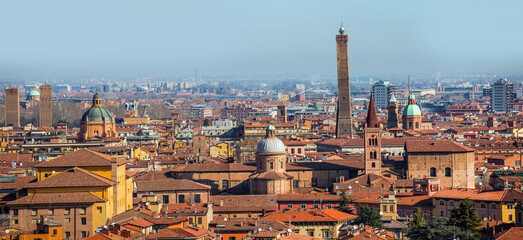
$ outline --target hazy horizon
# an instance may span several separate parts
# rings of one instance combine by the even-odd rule
[[[0,42],[0,79],[16,78],[29,79],[92,77],[129,77],[134,76],[175,77],[193,76],[195,67],[201,67],[203,75],[264,76],[336,76],[335,36],[342,20],[349,37],[349,55],[351,76],[404,76],[408,74],[429,75],[436,73],[489,73],[499,75],[523,75],[523,59],[522,34],[519,30],[523,17],[519,12],[523,5],[521,1],[446,1],[428,2],[411,0],[403,1],[270,1],[256,2],[234,1],[91,1],[87,2],[65,1],[42,1],[0,2],[0,16],[3,32]]]

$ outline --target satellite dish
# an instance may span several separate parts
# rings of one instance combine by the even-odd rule
[[[352,190],[352,186],[348,186],[349,191],[351,188]]]
[[[289,228],[287,231],[287,232],[291,233],[292,231],[293,230]]]
[[[258,232],[261,232],[263,230],[260,228],[259,227]]]
[[[7,234],[9,234],[10,230],[9,232],[9,229],[6,229],[5,232]]]
[[[383,212],[379,212],[379,213],[382,217],[383,213]]]

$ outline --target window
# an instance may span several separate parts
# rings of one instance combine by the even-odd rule
[[[53,208],[49,208],[48,211],[48,215],[54,215],[54,209]]]
[[[318,204],[314,204],[313,206],[316,210],[317,208],[318,210],[319,206]]]
[[[328,204],[327,207],[328,209],[332,209],[332,205],[330,204]]]
[[[371,166],[373,167],[371,168],[375,168],[376,166],[377,165],[373,162]]]
[[[299,181],[297,180],[293,180],[293,187],[297,188],[298,186],[299,188]]]
[[[390,212],[394,212],[394,206],[392,205],[391,204],[389,208]]]
[[[284,168],[283,163],[281,160],[280,164],[280,168],[283,169]]]
[[[98,136],[99,135],[99,131],[95,130],[94,133],[95,136]]]
[[[202,223],[202,217],[198,217],[197,220],[198,224],[201,225]]]
[[[37,214],[37,209],[36,208],[32,208],[31,214],[32,216],[36,216]]]
[[[450,201],[449,204],[449,206],[454,206],[454,201]]]
[[[169,195],[164,195],[163,194],[162,199],[163,204],[169,204]]]
[[[419,122],[415,122],[415,127],[416,129],[419,128]]]
[[[229,187],[229,181],[227,180],[222,180],[222,189],[228,189]]]
[[[187,219],[189,220],[189,224],[191,224],[192,225],[194,221],[192,217]]]
[[[86,207],[81,207],[80,210],[80,214],[85,215],[86,213]]]
[[[288,203],[287,208],[293,208],[293,204],[289,204]]]
[[[306,208],[306,204],[302,204],[301,203],[300,208]]]
[[[507,204],[507,209],[514,209],[514,205],[510,204]]]
[[[69,232],[65,232],[65,238],[69,239],[71,237],[71,233]]]
[[[229,237],[229,240],[236,240],[236,237]]]
[[[317,178],[311,178],[311,185],[312,187],[316,187],[317,185]]]
[[[201,195],[199,194],[194,194],[194,202],[197,203],[201,203]]]
[[[70,213],[70,207],[65,207],[64,214],[65,215],[69,215]]]
[[[443,217],[444,215],[444,211],[442,209],[440,212],[440,216]]]
[[[439,203],[439,205],[444,205],[444,200],[440,200]]]
[[[70,221],[71,223],[71,219],[69,218],[65,218],[65,222],[69,223]]]
[[[509,213],[508,216],[508,221],[513,221],[513,214]]]
[[[496,215],[494,214],[492,214],[492,220],[496,220]]]
[[[308,236],[309,236],[313,237],[314,235],[314,229],[307,229],[306,231]]]
[[[185,203],[185,195],[181,194],[179,195],[178,196],[178,203]]]
[[[446,169],[445,167],[445,177],[451,177],[451,168],[447,167]]]
[[[57,229],[53,229],[53,236],[57,236]]]
[[[387,212],[387,206],[385,204],[383,207],[383,212]]]
[[[496,204],[491,204],[491,209],[496,209]]]
[[[100,207],[97,207],[98,212],[99,212],[101,215],[103,211],[102,207],[98,206]]]
[[[486,208],[486,204],[485,203],[481,203],[480,207],[482,208]]]
[[[406,211],[403,209],[402,208],[401,215],[403,217],[407,216],[406,215]]]
[[[329,239],[329,230],[324,230],[326,229],[322,230],[323,239]]]
[[[275,164],[273,162],[269,162],[269,169],[273,169],[275,167],[273,165]]]
[[[14,225],[17,225],[18,223],[18,219],[14,219],[13,222]]]
[[[81,231],[81,236],[82,238],[86,238],[87,236],[87,232],[85,231]]]
[[[432,167],[431,169],[430,167],[430,177],[436,177],[437,176],[436,172],[436,168]]]
[[[81,218],[81,225],[87,225],[87,219],[85,218]]]
[[[13,216],[18,216],[18,209],[13,209]]]

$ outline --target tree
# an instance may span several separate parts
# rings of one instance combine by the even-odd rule
[[[425,225],[421,225],[418,227],[408,229],[406,235],[409,239],[414,240],[423,240],[427,239],[432,240],[439,240],[459,238],[460,239],[465,239],[465,233],[458,228],[457,226],[449,225],[449,218],[433,218]]]
[[[343,212],[350,213],[352,212],[350,205],[352,200],[348,197],[344,189],[340,195],[342,202],[339,207],[339,210]]]
[[[451,224],[472,235],[478,235],[479,231],[478,227],[481,226],[481,221],[477,215],[476,211],[471,200],[467,198],[462,202],[461,202],[459,206],[451,211],[451,216],[449,224]]]
[[[423,216],[421,212],[421,210],[419,207],[415,209],[415,212],[411,220],[408,225],[409,228],[417,228],[421,226],[423,224],[424,220]]]
[[[356,219],[356,223],[359,224],[363,223],[361,224],[369,225],[369,226],[381,228],[382,226],[381,217],[377,211],[368,207],[367,205],[358,205],[358,218]]]

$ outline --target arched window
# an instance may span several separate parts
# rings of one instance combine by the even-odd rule
[[[376,151],[371,151],[370,154],[370,159],[377,159],[377,155]]]
[[[371,168],[375,168],[376,166],[377,165],[373,162],[371,166],[373,167]]]
[[[447,167],[446,169],[445,167],[445,177],[451,177],[451,168]]]
[[[430,167],[430,177],[436,177],[437,176],[436,172],[436,168],[432,167],[431,169]]]

